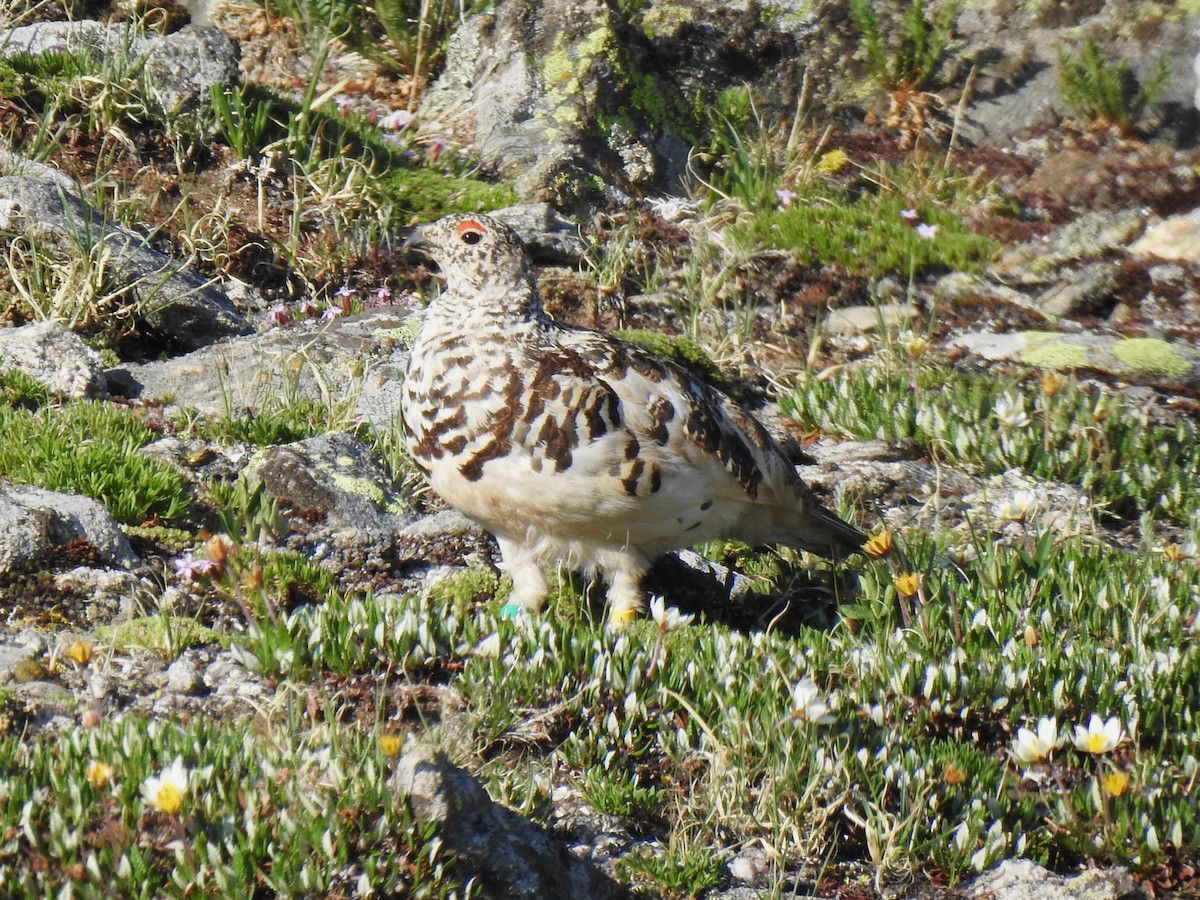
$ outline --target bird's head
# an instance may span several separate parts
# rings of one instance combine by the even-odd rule
[[[418,227],[404,243],[405,248],[421,252],[435,262],[446,280],[448,293],[467,297],[529,289],[529,279],[524,251],[520,240],[513,229],[494,218],[479,214],[457,214],[444,217],[432,223]]]

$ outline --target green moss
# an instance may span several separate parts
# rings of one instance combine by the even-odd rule
[[[1113,355],[1125,365],[1138,371],[1174,377],[1184,376],[1193,369],[1192,364],[1165,341],[1147,338],[1130,338],[1116,341],[1112,348]]]
[[[220,642],[220,635],[191,617],[162,614],[138,618],[117,625],[98,628],[97,635],[101,640],[119,650],[135,647],[157,651],[171,659],[188,647]]]
[[[462,569],[431,585],[428,592],[430,600],[439,605],[454,609],[460,609],[469,605],[487,601],[496,597],[501,582],[496,574],[490,571],[478,569]]]
[[[1033,343],[1018,353],[1018,358],[1025,363],[1043,368],[1057,369],[1079,367],[1087,364],[1089,351],[1084,347],[1059,339],[1055,338]],[[1035,338],[1032,332],[1028,337]]]

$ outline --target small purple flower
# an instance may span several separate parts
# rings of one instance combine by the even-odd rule
[[[197,577],[209,574],[217,567],[215,561],[205,558],[195,558],[190,550],[185,552],[182,556],[174,561],[175,572],[181,579],[187,582],[195,581]]]
[[[343,300],[343,301],[353,296],[356,292],[354,288],[352,288],[347,284],[343,284],[338,290],[334,292],[334,296]]]
[[[296,309],[298,313],[306,317],[311,318],[317,316],[321,310],[311,296],[300,301],[297,305]]]
[[[900,211],[899,216],[911,225],[915,224],[919,216],[918,212],[914,207]]]
[[[788,208],[792,202],[796,200],[798,195],[795,192],[785,188],[780,188],[775,190],[776,197],[781,208]]]
[[[348,113],[349,109],[353,102],[352,98],[344,94],[338,94],[333,99],[340,115],[344,116]]]
[[[291,317],[284,303],[278,303],[271,307],[266,314],[266,321],[271,327],[285,326],[290,323]]]
[[[386,306],[390,304],[393,292],[386,284],[382,284],[374,291],[369,306],[378,307]]]
[[[938,226],[933,224],[921,223],[916,226],[917,235],[926,240],[931,240],[936,237],[938,230]]]
[[[412,122],[414,117],[412,113],[407,110],[395,110],[382,117],[380,121],[380,126],[385,129],[391,131],[399,131],[409,126]]]
[[[341,308],[332,304],[327,306],[321,316],[322,320],[331,321],[343,315],[345,311]]]

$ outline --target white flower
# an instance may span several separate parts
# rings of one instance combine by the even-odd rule
[[[147,804],[166,813],[173,815],[179,812],[188,789],[191,772],[184,767],[180,757],[176,757],[172,764],[158,776],[149,776],[142,785],[142,795]]]
[[[806,721],[813,724],[829,724],[835,721],[836,717],[831,713],[831,708],[826,698],[821,695],[818,687],[810,676],[805,676],[794,686],[792,694],[792,718]]]
[[[1031,421],[1025,410],[1024,400],[1019,396],[1006,393],[996,401],[993,411],[1000,424],[1007,429],[1014,430],[1026,428],[1030,425]]]
[[[1079,750],[1095,755],[1105,753],[1113,749],[1124,740],[1125,736],[1119,720],[1115,716],[1103,721],[1097,713],[1092,713],[1086,727],[1077,724],[1074,728],[1074,746]]]
[[[999,517],[1003,520],[1017,522],[1023,522],[1037,507],[1037,500],[1034,494],[1029,491],[1022,490],[1017,492],[999,508]]]
[[[673,631],[688,625],[694,620],[694,614],[681,614],[676,607],[665,608],[665,599],[661,596],[653,596],[649,604],[652,617],[664,633]]]
[[[1038,720],[1036,733],[1026,728],[1019,728],[1012,747],[1012,753],[1019,763],[1028,765],[1045,759],[1052,753],[1058,742],[1058,727],[1055,718],[1044,717]]]

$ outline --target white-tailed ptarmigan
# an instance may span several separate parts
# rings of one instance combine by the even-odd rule
[[[625,621],[646,609],[640,579],[660,554],[717,538],[736,538],[753,545],[782,544],[836,557],[858,550],[867,536],[819,504],[762,425],[725,395],[676,365],[640,348],[599,333],[556,323],[545,314],[532,282],[521,242],[510,227],[485,215],[451,215],[418,229],[406,243],[435,260],[447,284],[428,308],[412,349],[400,400],[407,448],[439,496],[494,534],[513,585],[510,603],[532,612],[542,608],[549,588],[544,569],[562,563],[571,570],[598,571],[607,582],[612,621]]]

